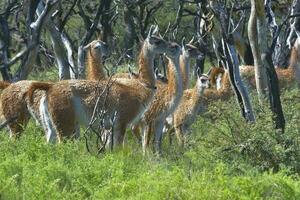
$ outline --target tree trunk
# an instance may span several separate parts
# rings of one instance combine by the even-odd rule
[[[257,4],[257,0],[251,0],[251,12],[248,24],[248,34],[249,40],[253,55],[254,61],[255,73],[256,87],[258,94],[259,100],[261,104],[265,101],[266,101],[268,94],[268,83],[266,69],[263,62],[261,57],[262,51],[265,49],[260,49],[259,45],[259,42],[263,42],[264,45],[268,46],[267,41],[267,37],[265,27],[262,27],[265,25],[263,21],[262,17],[266,17],[260,12],[263,12],[263,8],[259,7],[262,5]],[[258,33],[257,29],[258,25],[260,27]],[[261,37],[263,38],[258,39],[256,38]],[[265,30],[265,32],[261,31]],[[265,39],[264,41],[262,40]]]
[[[276,72],[273,64],[272,57],[272,48],[269,48],[268,42],[266,17],[264,9],[264,5],[262,1],[255,0],[251,0],[251,13],[248,26],[248,35],[254,58],[255,67],[256,85],[261,105],[265,100],[269,100],[272,112],[275,114],[275,119],[274,119],[277,129],[281,129],[284,133],[285,123],[284,114],[283,114],[280,97],[280,93],[278,85],[278,80]],[[271,33],[275,36],[277,31]]]
[[[124,19],[125,29],[124,42],[124,46],[125,50],[130,57],[132,57],[134,56],[133,53],[134,44],[137,36],[136,35],[134,21],[133,17],[130,10],[129,11],[125,5],[124,12]]]
[[[26,22],[28,27],[26,28],[31,31],[29,31],[29,35],[28,37],[29,39],[27,43],[27,49],[28,49],[22,58],[21,66],[20,67],[17,72],[17,75],[15,76],[15,80],[22,80],[26,79],[33,67],[36,61],[39,45],[41,29],[50,19],[49,19],[54,10],[54,6],[59,2],[56,0],[48,0],[45,7],[42,7],[39,12],[40,12],[39,16],[35,22],[31,21],[30,23],[30,19],[32,19],[32,8],[36,6],[35,5],[36,1],[29,1],[31,2],[29,5]],[[36,11],[38,10],[37,8]]]
[[[101,3],[102,5],[103,3],[102,10],[102,15],[101,20],[100,22],[103,27],[102,34],[102,40],[108,43],[109,44],[111,44],[111,42],[110,40],[112,35],[111,18],[112,17],[111,5],[112,1],[110,0],[102,0]]]
[[[7,64],[9,60],[9,51],[10,37],[10,33],[8,25],[7,19],[6,19],[0,15],[0,65],[2,65],[0,69],[3,80],[9,81],[11,78],[11,76],[9,68],[7,65]]]
[[[70,79],[70,71],[69,67],[70,65],[68,61],[68,58],[65,46],[63,41],[62,36],[58,29],[55,25],[52,20],[48,20],[46,23],[46,28],[48,31],[50,35],[51,40],[55,55],[55,57],[59,72],[59,80],[63,80]],[[40,14],[44,7],[43,4],[44,3],[40,3],[37,10],[38,15],[40,15]]]
[[[229,43],[226,43],[223,39],[223,47],[227,60],[227,66],[230,74],[230,79],[231,83],[235,89],[235,94],[236,92],[241,107],[242,109],[242,113],[245,119],[250,122],[254,122],[256,120],[255,119],[250,99],[248,92],[242,81],[239,70],[239,63],[237,54],[235,49],[233,45]]]
[[[292,47],[297,36],[296,34],[296,30],[300,32],[300,21],[299,17],[294,17],[290,19],[288,24],[287,25],[286,24],[284,29],[282,29],[277,40],[276,48],[274,49],[273,58],[273,62],[276,67],[287,68],[289,65],[289,57]],[[291,6],[291,11],[290,15],[294,15],[299,13],[300,11],[300,1],[298,0],[294,0]]]
[[[236,51],[234,47],[234,42],[233,35],[230,30],[228,26],[230,21],[228,11],[223,3],[216,2],[211,0],[210,3],[211,7],[214,11],[221,27],[223,53],[225,57],[222,61],[225,65],[229,73],[230,79],[231,84],[234,92],[235,92],[238,102],[239,106],[240,106],[242,115],[246,120],[254,123],[255,119],[250,99],[249,95],[241,79],[239,69],[239,63]]]

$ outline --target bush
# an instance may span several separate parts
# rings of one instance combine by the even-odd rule
[[[296,164],[300,162],[298,154],[299,128],[299,104],[295,100],[299,95],[299,91],[291,91],[283,95],[283,104],[286,115],[287,126],[286,133],[282,136],[274,133],[270,114],[262,109],[255,111],[259,114],[256,124],[246,124],[240,116],[234,100],[225,103],[219,102],[211,106],[210,111],[198,119],[194,126],[188,147],[182,154],[176,146],[164,145],[165,152],[162,158],[158,158],[154,155],[143,156],[140,147],[129,135],[128,144],[124,149],[97,155],[87,152],[84,139],[77,141],[69,141],[65,143],[56,145],[46,144],[41,129],[31,122],[20,139],[16,141],[9,140],[6,131],[2,131],[0,137],[0,199],[299,199],[300,192],[299,168]]]
[[[299,97],[299,93],[295,90],[287,93],[283,96],[283,107],[285,112],[286,122],[286,130],[284,134],[277,132],[274,127],[272,119],[272,113],[270,113],[268,108],[260,108],[256,98],[254,101],[254,107],[259,109],[256,110],[256,124],[247,124],[242,118],[233,99],[227,103],[218,102],[210,106],[209,112],[200,117],[194,128],[193,141],[191,142],[192,146],[201,146],[208,150],[213,149],[215,156],[225,162],[237,167],[242,163],[250,164],[260,170],[272,170],[277,171],[282,168],[287,168],[294,172],[299,173],[300,151],[299,140],[300,142],[300,114],[296,111],[300,109],[300,103],[294,100]]]

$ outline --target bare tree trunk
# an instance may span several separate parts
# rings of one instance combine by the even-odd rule
[[[102,10],[102,16],[100,22],[103,28],[102,33],[102,40],[110,44],[111,44],[110,40],[112,35],[111,19],[112,15],[111,6],[112,1],[110,0],[102,0],[101,3],[102,5],[103,3]]]
[[[9,51],[10,37],[10,33],[8,25],[7,19],[6,19],[0,15],[0,65],[2,65],[0,69],[3,80],[5,80],[7,81],[11,79],[11,74],[10,76],[9,68],[7,65],[7,64],[9,60]]]
[[[247,40],[245,40],[239,32],[235,32],[233,37],[235,46],[238,54],[239,55],[241,59],[245,66],[246,65],[254,65],[253,55],[252,54],[250,45]]]
[[[260,103],[262,103],[267,100],[268,92],[268,83],[266,70],[265,66],[261,57],[262,53],[265,53],[265,49],[263,49],[262,45],[268,46],[267,42],[266,27],[264,22],[265,18],[264,14],[262,13],[264,8],[262,4],[257,4],[257,0],[251,0],[251,12],[248,24],[248,36],[254,59],[255,72],[256,86]],[[262,48],[259,47],[259,42],[261,42],[261,46]],[[259,31],[256,30],[259,25]]]
[[[230,72],[230,76],[231,84],[237,89],[235,89],[239,99],[240,99],[240,103],[242,102],[243,111],[243,115],[247,121],[248,120],[249,122],[253,122],[256,120],[255,119],[250,99],[248,92],[242,81],[239,70],[239,63],[237,54],[235,49],[233,45],[228,43],[226,43],[223,39],[223,47],[227,60],[227,68],[228,68]]]
[[[223,61],[229,73],[231,85],[236,95],[238,101],[239,107],[240,105],[242,115],[246,120],[254,123],[255,119],[250,99],[248,92],[245,87],[241,79],[239,69],[239,63],[236,51],[234,47],[234,43],[232,30],[229,28],[230,20],[228,11],[225,4],[211,0],[210,5],[216,15],[218,21],[221,27],[222,43],[223,48],[223,52],[225,57]]]
[[[29,8],[26,21],[27,25],[27,29],[29,30],[29,40],[27,44],[27,51],[24,51],[22,58],[22,62],[20,67],[15,78],[17,80],[21,80],[26,79],[33,67],[36,61],[39,46],[40,34],[42,27],[49,19],[54,10],[54,6],[56,5],[58,1],[52,0],[54,1],[49,0],[46,5],[41,11],[39,16],[36,21],[32,23],[32,19],[36,10],[32,8],[36,8],[36,3],[40,2],[38,1],[30,1]]]
[[[124,45],[125,49],[130,57],[133,57],[133,50],[134,44],[136,40],[136,33],[135,29],[134,20],[131,12],[125,5],[124,12],[124,20],[125,28]]]
[[[48,31],[50,35],[51,40],[55,55],[55,57],[59,72],[59,80],[71,79],[70,78],[70,72],[69,68],[70,64],[69,63],[67,54],[63,39],[61,34],[58,29],[55,25],[52,20],[48,20],[46,23],[46,28]],[[42,2],[41,2],[38,7],[37,12],[39,16],[44,7]]]
[[[291,18],[290,21],[290,27],[291,29],[288,37],[286,42],[290,50],[292,48],[294,40],[295,40],[296,36],[296,30],[300,31],[299,30],[300,26],[300,21],[299,17],[295,17],[297,18]],[[292,15],[293,15],[300,12],[300,0],[294,0],[292,5],[291,14]]]
[[[251,0],[251,15],[249,21],[248,30],[248,34],[254,58],[255,63],[256,75],[256,85],[259,97],[261,103],[265,102],[265,100],[269,100],[272,112],[275,114],[275,119],[274,119],[277,129],[281,129],[283,134],[285,127],[285,121],[280,98],[280,93],[278,85],[278,80],[276,72],[273,64],[272,55],[277,39],[277,29],[274,25],[275,28],[271,29],[272,35],[276,38],[273,38],[274,42],[270,49],[268,44],[267,29],[266,17],[264,9],[264,5],[262,1],[255,0]],[[263,84],[259,86],[261,77],[262,77]]]

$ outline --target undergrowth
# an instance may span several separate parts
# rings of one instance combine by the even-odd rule
[[[299,165],[300,161],[299,141],[300,123],[300,96],[299,91],[293,90],[283,94],[282,99],[287,124],[285,133],[281,134],[275,131],[272,122],[272,115],[267,108],[260,108],[255,98],[253,102],[256,115],[257,124],[247,124],[241,117],[234,98],[227,102],[217,102],[210,106],[209,112],[200,117],[193,126],[188,144],[183,151],[178,148],[176,144],[170,145],[166,137],[164,143],[164,154],[160,158],[151,154],[143,156],[141,149],[129,132],[127,145],[122,149],[97,155],[95,151],[87,152],[84,139],[77,141],[68,141],[62,144],[46,144],[42,130],[31,121],[20,139],[13,141],[8,138],[7,131],[2,131],[0,137],[0,199],[300,199]]]

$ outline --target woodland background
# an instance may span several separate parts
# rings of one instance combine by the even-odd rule
[[[177,145],[169,145],[165,139],[164,154],[160,159],[154,156],[143,157],[141,149],[129,133],[128,144],[124,149],[98,155],[94,152],[87,152],[84,139],[77,141],[71,141],[58,145],[45,144],[42,129],[32,121],[21,138],[16,141],[10,141],[5,130],[0,131],[0,199],[56,199],[60,198],[73,199],[77,198],[102,199],[271,199],[300,199],[300,148],[299,144],[300,134],[300,92],[296,87],[282,91],[280,98],[280,110],[273,101],[261,103],[261,98],[256,91],[250,91],[249,95],[256,119],[256,123],[248,123],[247,116],[242,115],[234,97],[227,102],[218,101],[209,107],[209,111],[198,119],[194,125],[190,143],[183,152],[179,151]],[[245,55],[239,55],[239,64],[254,65],[249,44],[247,27],[252,4],[262,1],[213,1],[219,3],[211,10],[210,1],[190,0],[183,1],[167,0],[115,0],[85,1],[79,0],[49,1],[43,5],[37,0],[0,0],[0,70],[3,80],[13,81],[28,79],[57,81],[63,79],[84,77],[84,53],[82,49],[88,42],[99,37],[110,46],[111,56],[105,63],[111,73],[127,71],[128,66],[135,68],[139,47],[151,24],[158,24],[162,35],[167,39],[181,43],[183,37],[189,40],[193,37],[197,38],[199,49],[207,56],[193,64],[199,66],[204,71],[223,62],[214,52],[212,35],[220,46],[222,40],[238,49],[239,41],[247,47]],[[287,39],[292,44],[297,37],[295,30],[299,30],[300,1],[293,0],[264,1],[272,3],[263,10],[266,14],[270,13],[266,8],[271,8],[274,13],[277,27],[272,24],[272,17],[266,16],[265,40],[259,44],[269,47],[275,46],[271,52],[273,66],[287,67],[289,54]],[[233,22],[231,26],[225,28],[221,20],[227,17]],[[156,66],[161,66],[162,62],[158,57]]]

